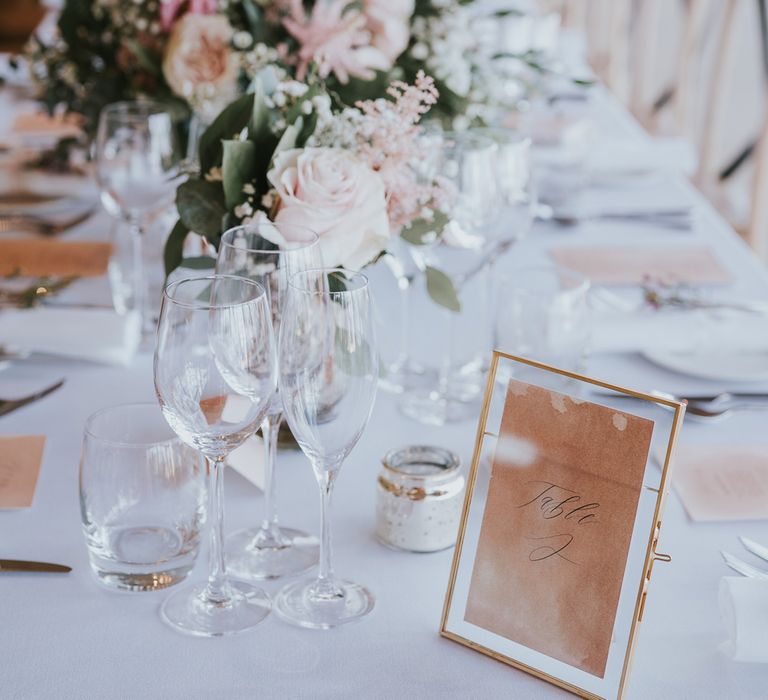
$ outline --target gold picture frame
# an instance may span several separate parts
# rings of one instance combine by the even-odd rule
[[[654,561],[670,562],[672,557],[657,552],[664,503],[669,487],[670,464],[685,413],[685,403],[651,395],[498,351],[494,351],[478,426],[461,519],[441,620],[440,635],[590,700],[620,700],[625,694],[638,626],[641,622]],[[488,421],[492,407],[501,427],[508,404],[499,412],[500,386],[505,387],[505,403],[513,383],[500,384],[496,377],[501,363],[515,379],[526,373],[535,377],[535,381],[523,385],[555,394],[551,387],[565,383],[599,394],[601,403],[593,403],[581,396],[573,404],[597,406],[597,410],[619,410],[604,405],[614,403],[623,406],[641,406],[640,414],[622,413],[652,423],[649,438],[641,479],[637,486],[637,503],[632,518],[625,560],[621,561],[622,572],[613,623],[609,631],[610,645],[601,677],[517,643],[514,639],[468,622],[473,582],[472,571],[479,559],[480,541],[487,515],[488,492],[482,504],[482,495],[476,494],[481,462],[487,451],[494,450],[494,457],[488,459],[495,465],[497,446],[501,444],[500,433],[488,432]],[[630,403],[622,400],[628,397],[638,400]],[[490,483],[491,475],[483,477]]]

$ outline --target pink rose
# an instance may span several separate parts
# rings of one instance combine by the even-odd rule
[[[275,221],[310,228],[320,236],[320,244],[324,265],[330,267],[343,266],[349,269],[358,270],[373,260],[388,244],[390,233],[384,185],[379,175],[349,151],[332,148],[304,148],[284,151],[277,156],[268,176],[281,201]]]
[[[364,0],[363,11],[367,19],[366,25],[372,36],[371,44],[385,55],[389,62],[393,63],[407,47],[410,40],[410,23],[414,8],[414,0]]]
[[[164,31],[169,31],[177,18],[186,0],[161,0],[160,5],[160,15],[161,25]],[[192,14],[214,14],[216,11],[216,0],[189,0],[188,12]]]
[[[236,96],[239,59],[230,46],[233,30],[227,19],[221,15],[186,14],[174,24],[166,49],[162,67],[167,82],[173,92],[189,101],[195,109],[213,117]]]

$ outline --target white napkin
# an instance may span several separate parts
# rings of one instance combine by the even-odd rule
[[[265,463],[264,444],[261,437],[253,436],[248,439],[239,447],[232,451],[227,458],[227,464],[247,480],[263,491],[264,487],[265,473]]]
[[[768,663],[768,580],[744,577],[723,577],[720,582],[719,593],[719,605],[722,618],[728,634],[728,640],[721,644],[720,649],[735,661],[759,663]]]
[[[691,175],[697,167],[697,154],[691,143],[682,139],[660,138],[649,139],[640,142],[621,140],[602,140],[594,142],[587,159],[587,166],[594,176],[602,177],[640,174],[653,171],[678,172]]]
[[[768,319],[763,315],[744,312],[720,311],[649,311],[645,312],[623,313],[594,313],[592,323],[592,351],[597,352],[651,352],[655,351],[689,353],[704,349],[712,353],[762,352],[768,349]]]
[[[136,353],[140,339],[140,319],[137,311],[120,316],[114,310],[98,309],[75,309],[42,307],[28,310],[11,309],[0,312],[0,343],[16,350],[23,350],[80,359],[112,365],[129,365]]]

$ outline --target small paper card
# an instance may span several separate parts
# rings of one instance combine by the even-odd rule
[[[550,249],[550,254],[559,265],[581,273],[594,283],[606,285],[640,285],[649,278],[660,282],[695,284],[720,284],[729,282],[731,277],[715,257],[710,248],[698,246],[675,246],[651,247],[621,246],[601,247],[566,247]]]
[[[696,521],[718,521],[768,519],[768,444],[731,444],[697,445],[680,445],[675,458],[675,473],[673,484],[689,516]]]
[[[455,555],[443,615],[441,634],[591,700],[623,697],[637,625],[642,619],[653,562],[671,560],[656,551],[673,447],[683,421],[684,405],[495,351],[480,419]],[[665,456],[659,471],[652,456],[661,450]]]
[[[8,509],[27,508],[31,507],[41,464],[46,436],[31,436],[8,436],[0,437],[0,509]]]
[[[227,464],[247,480],[263,491],[264,487],[265,473],[265,465],[264,444],[261,438],[257,436],[253,436],[248,439],[239,447],[231,452],[227,460]]]
[[[112,247],[110,243],[85,241],[54,241],[47,239],[23,238],[13,238],[0,241],[0,276],[19,275],[33,277],[94,277],[106,274]]]

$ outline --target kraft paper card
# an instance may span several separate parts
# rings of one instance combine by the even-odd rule
[[[557,264],[581,273],[594,283],[606,285],[640,285],[649,278],[660,282],[695,284],[720,284],[729,282],[731,277],[709,248],[698,246],[667,246],[654,248],[627,246],[602,247],[554,248],[549,252]]]
[[[8,509],[27,508],[31,507],[41,464],[45,442],[45,436],[11,436],[9,437],[0,437],[0,509]]]
[[[466,605],[465,621],[601,678],[604,677],[637,507],[655,422],[512,379],[508,387]]]
[[[718,521],[768,519],[768,444],[716,444],[712,445],[681,445],[675,455],[673,485],[689,516],[695,521]]]
[[[106,274],[112,247],[110,243],[79,241],[54,241],[47,239],[21,238],[0,240],[0,276],[19,275],[33,277],[94,277]]]

